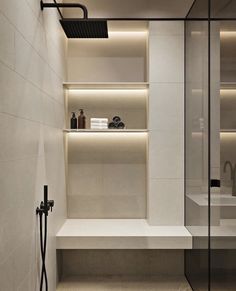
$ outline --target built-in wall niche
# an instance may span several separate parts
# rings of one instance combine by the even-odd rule
[[[139,130],[147,129],[147,114],[148,92],[148,85],[145,83],[130,84],[130,87],[126,84],[116,84],[104,84],[99,86],[95,84],[85,85],[81,84],[77,86],[77,89],[74,87],[67,90],[67,128],[70,128],[70,122],[71,112],[78,112],[81,107],[84,111],[86,118],[86,129],[90,129],[90,118],[107,118],[110,122],[114,116],[120,116],[125,125],[126,129],[130,130],[134,129]]]
[[[68,71],[68,82],[64,83],[66,95],[66,122],[65,137],[67,153],[67,201],[69,218],[94,219],[104,219],[115,218],[119,219],[146,218],[147,200],[146,163],[148,136],[147,127],[148,86],[147,79],[147,58],[148,32],[147,23],[143,22],[117,22],[109,23],[109,39],[77,39],[68,41],[67,67]],[[125,124],[125,129],[120,130],[114,129],[107,129],[97,130],[91,129],[90,118],[107,118],[110,122],[114,116],[119,116]],[[86,117],[86,129],[81,129],[76,131],[70,130],[70,124],[71,112],[78,114],[79,109],[83,109]]]
[[[68,214],[68,218],[102,218],[146,218],[147,189],[146,182],[146,163],[148,136],[147,125],[148,83],[65,83],[66,94],[67,128],[65,131],[67,155],[67,179],[68,183],[67,192]],[[97,131],[90,129],[90,117],[107,118],[110,120],[116,115],[120,116],[127,127],[123,130],[110,129]],[[86,129],[79,130],[75,132],[70,130],[70,119],[72,111],[77,111],[82,108],[86,116]]]
[[[147,132],[106,132],[82,132],[66,133],[66,140],[68,151],[68,191],[67,195],[68,213],[69,218],[130,218],[146,218],[146,168]]]
[[[108,22],[109,35],[109,39],[72,39],[68,41],[67,59],[68,77],[69,80],[75,82],[146,82],[148,78],[147,73],[147,58],[148,36],[147,22],[129,21],[116,21],[112,23]]]
[[[220,125],[221,129],[220,140],[220,153],[221,175],[221,193],[226,194],[232,194],[232,182],[231,175],[229,171],[224,171],[225,162],[230,161],[234,167],[234,165],[236,162],[236,156],[235,152],[236,142],[236,74],[236,28],[235,21],[222,21],[220,24],[220,36],[221,60],[220,64],[221,76],[220,104]]]
[[[220,24],[220,56],[221,78],[221,82],[232,82],[236,83],[236,26],[235,21],[222,21]]]
[[[225,85],[227,84],[222,84],[220,93],[221,99],[220,107],[221,117],[221,129],[224,130],[235,130],[236,132],[236,113],[235,115],[236,109],[236,82],[235,84],[231,84]]]
[[[220,24],[220,61],[221,83],[221,89],[220,93],[221,99],[220,108],[221,128],[223,131],[236,129],[236,119],[235,115],[236,105],[236,26],[235,21],[221,21]]]

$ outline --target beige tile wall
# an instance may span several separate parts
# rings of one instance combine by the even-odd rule
[[[59,25],[57,12],[52,10],[41,13],[38,0],[2,0],[0,4],[0,96],[0,183],[1,187],[0,206],[0,289],[10,291],[17,290],[28,291],[39,290],[39,270],[40,266],[38,224],[35,210],[43,196],[43,185],[48,183],[50,198],[55,200],[55,207],[49,217],[49,234],[47,258],[49,285],[49,290],[56,290],[56,263],[55,234],[66,217],[64,153],[62,129],[64,125],[64,103],[62,83],[65,78],[65,39]]]
[[[146,33],[140,35],[130,34],[126,35],[110,33],[109,39],[75,40],[70,40],[68,43],[68,57],[67,61],[68,69],[68,80],[80,82],[142,82],[146,81],[146,42],[148,34]]]
[[[149,77],[150,81],[149,104],[149,130],[148,177],[148,220],[151,225],[183,225],[184,221],[184,155],[184,27],[183,22],[170,22],[150,22],[149,29]]]
[[[147,134],[125,133],[116,134],[86,133],[77,135],[68,134],[68,187],[67,191],[68,207],[68,217],[73,218],[146,218],[146,148]],[[146,81],[146,60],[148,31],[140,34],[110,34],[109,39],[83,40],[70,40],[68,44],[68,80],[83,82],[122,82]],[[67,126],[70,122],[71,112],[83,107],[87,120],[86,128],[90,128],[90,117],[105,117],[111,120],[115,115],[119,115],[129,129],[147,129],[147,112],[148,90],[144,89],[138,90],[110,90],[68,90],[68,115]]]
[[[142,218],[146,217],[146,149],[147,133],[81,133],[80,135],[72,134],[68,134],[68,216],[71,218]]]

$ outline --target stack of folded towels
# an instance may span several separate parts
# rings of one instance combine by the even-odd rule
[[[108,129],[108,118],[91,118],[90,121],[90,125],[91,129]]]

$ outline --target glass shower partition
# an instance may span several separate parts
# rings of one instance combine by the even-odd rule
[[[211,161],[212,167],[212,175],[221,180],[221,189],[211,188],[210,198],[210,260],[210,275],[210,286],[212,291],[221,290],[223,291],[236,290],[236,190],[235,185],[236,163],[236,1],[216,0],[212,0],[211,5],[211,48],[211,80],[210,84],[211,90],[211,146],[212,156]]]
[[[185,23],[185,224],[193,237],[193,249],[185,251],[185,273],[193,289],[198,291],[213,290],[236,290],[236,1],[224,0],[195,0]],[[221,187],[215,187],[220,180]]]
[[[185,23],[185,224],[189,231],[193,237],[193,249],[185,251],[185,274],[190,284],[194,290],[208,290],[209,284],[209,207],[208,203],[209,197],[209,123],[209,89],[208,85],[209,71],[208,20],[208,2],[204,1],[195,1]]]

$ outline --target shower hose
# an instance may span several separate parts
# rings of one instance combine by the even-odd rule
[[[47,216],[45,213],[41,212],[39,212],[40,224],[40,244],[41,254],[42,264],[41,268],[40,287],[40,291],[44,290],[43,289],[43,283],[45,279],[45,290],[48,291],[48,283],[46,267],[45,261],[46,255],[47,236]],[[44,215],[44,236],[43,233],[43,213]]]

